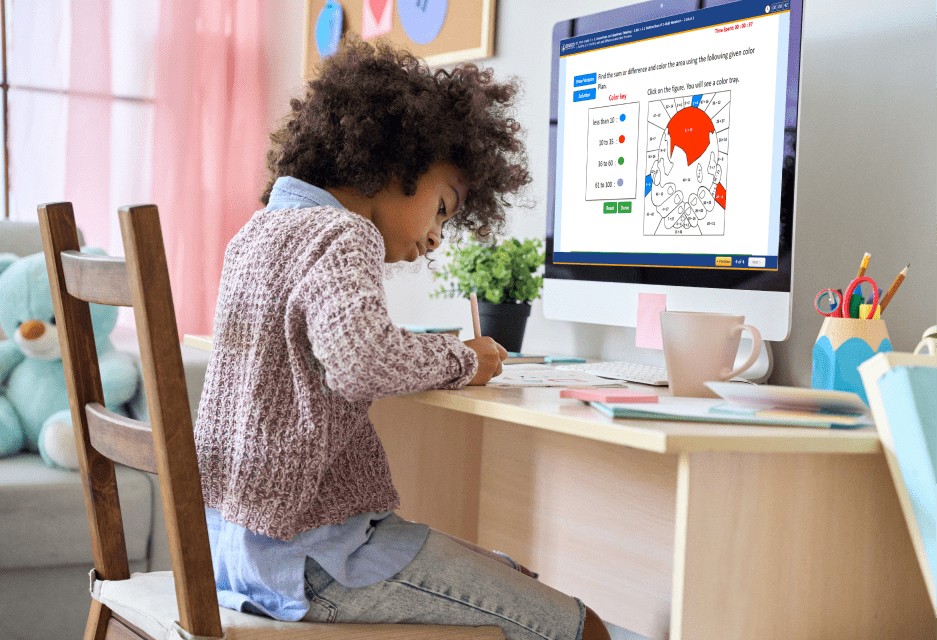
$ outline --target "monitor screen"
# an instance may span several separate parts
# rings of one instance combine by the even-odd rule
[[[795,162],[802,3],[740,0],[733,2],[648,2],[558,23],[554,29],[551,146],[547,231],[546,279],[635,284],[741,291],[790,292]]]

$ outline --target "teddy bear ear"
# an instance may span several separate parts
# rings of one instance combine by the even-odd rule
[[[9,253],[0,253],[0,274],[4,271],[20,257],[15,254]]]

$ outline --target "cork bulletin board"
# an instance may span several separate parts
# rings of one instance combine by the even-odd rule
[[[407,49],[434,67],[494,56],[494,35],[496,0],[339,0],[307,0],[305,10],[305,26],[303,42],[303,78],[310,78],[321,59],[316,44],[316,27],[324,8],[330,3],[333,9],[337,4],[341,6],[342,34],[352,32],[371,42],[380,37]],[[375,24],[380,24],[376,35],[368,36],[375,33]],[[379,11],[383,12],[383,16],[374,16]]]

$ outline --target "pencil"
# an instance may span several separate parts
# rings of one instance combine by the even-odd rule
[[[869,263],[871,257],[870,253],[866,252],[863,257],[856,277],[859,278],[863,277],[865,273]]]
[[[910,264],[910,262],[897,276],[889,288],[879,306],[879,312],[883,313],[889,302],[905,278]]]
[[[474,336],[476,339],[482,337],[482,331],[481,333],[478,305],[476,293],[472,292],[470,298]]]

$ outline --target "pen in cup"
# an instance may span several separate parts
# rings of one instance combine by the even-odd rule
[[[479,315],[477,297],[475,292],[470,293],[470,299],[474,336],[476,339],[482,337],[482,332],[481,332]]]

